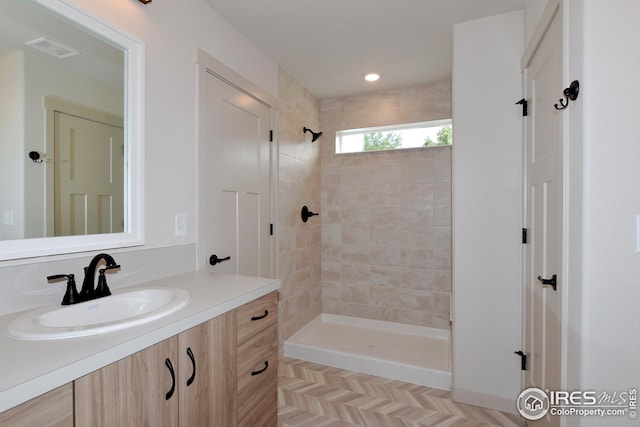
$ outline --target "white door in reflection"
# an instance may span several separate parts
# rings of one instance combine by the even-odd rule
[[[123,232],[124,228],[124,136],[122,127],[60,112],[55,112],[55,126],[54,149],[55,153],[54,200],[54,227],[56,236],[78,235]]]

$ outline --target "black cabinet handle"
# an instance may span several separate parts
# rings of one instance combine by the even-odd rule
[[[251,376],[255,376],[260,374],[266,371],[269,365],[268,361],[266,361],[264,362],[265,366],[260,370],[251,372]]]
[[[194,355],[192,350],[189,346],[186,351],[187,354],[191,360],[193,368],[193,371],[191,376],[187,381],[186,385],[189,386],[192,384],[195,378],[196,374],[196,363]]]
[[[537,277],[538,282],[539,280],[543,286],[546,285],[551,285],[554,291],[558,290],[557,289],[557,275],[555,274],[553,275],[552,275],[551,279],[545,279],[541,276]]]
[[[175,374],[172,363],[171,362],[169,358],[165,359],[165,364],[169,370],[171,374],[172,380],[172,385],[170,389],[166,394],[166,400],[170,399],[174,393],[175,389]]]
[[[254,321],[260,320],[267,317],[269,313],[268,310],[265,310],[263,315],[258,316],[254,316],[249,320]]]
[[[220,258],[216,255],[214,254],[210,256],[209,261],[210,265],[214,266],[219,263],[221,262],[230,260],[231,258],[232,257],[228,256],[224,258]]]

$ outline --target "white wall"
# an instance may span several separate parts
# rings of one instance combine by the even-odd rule
[[[564,326],[562,347],[563,359],[563,374],[561,380],[562,388],[569,390],[578,390],[581,386],[583,323],[583,308],[584,290],[583,286],[584,268],[583,254],[584,237],[584,190],[583,186],[584,176],[584,132],[583,128],[585,103],[581,101],[572,103],[571,108],[564,111],[564,125],[567,131],[564,154],[565,172],[563,185],[565,194],[564,219],[565,246],[563,275],[563,320]],[[584,85],[584,66],[583,11],[584,5],[582,1],[572,1],[563,3],[563,16],[565,20],[564,40],[567,47],[565,58],[565,78],[567,82],[577,79]],[[567,418],[566,426],[579,425],[581,420],[577,417]]]
[[[515,12],[459,24],[454,27],[453,78],[453,119],[454,135],[453,156],[454,215],[453,264],[453,396],[455,400],[512,412],[515,408],[515,400],[520,391],[520,360],[514,353],[521,345],[521,303],[522,153],[522,109],[516,103],[522,96],[520,61],[523,52],[524,12]]]
[[[640,95],[640,88],[633,84],[640,74],[640,57],[637,53],[637,42],[640,38],[640,2],[633,0],[584,0],[584,77],[581,83],[581,97],[578,101],[584,104],[583,141],[585,154],[584,167],[584,240],[583,247],[584,263],[583,286],[582,387],[587,389],[621,391],[640,387],[640,309],[640,255],[636,250],[636,217],[640,212],[640,132],[637,101]],[[629,425],[630,421],[627,417],[606,418],[606,425]],[[584,425],[601,425],[601,421],[591,418],[584,420]]]
[[[194,60],[194,49],[200,47],[274,97],[278,95],[278,65],[225,21],[202,0],[158,1],[145,5],[135,0],[112,0],[105,2],[90,0],[65,0],[115,27],[145,42],[146,52],[145,91],[146,95],[145,156],[145,247],[137,250],[111,251],[123,269],[110,277],[110,286],[115,288],[195,268],[196,216],[196,68]],[[0,263],[0,314],[16,311],[47,303],[58,303],[64,292],[63,285],[48,285],[44,276],[48,274],[73,272],[81,276],[83,266],[87,265],[93,254],[80,254],[69,256],[58,256],[21,261]],[[174,237],[174,213],[186,213],[188,217],[188,237]]]

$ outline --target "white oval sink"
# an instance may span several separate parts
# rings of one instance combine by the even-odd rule
[[[183,289],[173,288],[148,288],[121,292],[114,291],[113,295],[85,302],[67,306],[58,305],[41,307],[30,311],[13,320],[8,326],[7,331],[9,335],[19,339],[44,340],[77,337],[98,334],[131,327],[155,320],[175,312],[187,304],[190,299],[189,293]]]

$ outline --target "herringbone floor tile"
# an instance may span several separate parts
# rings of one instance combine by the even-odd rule
[[[524,426],[523,420],[513,415],[469,405],[456,403],[451,400],[449,392],[359,373],[352,372],[289,358],[281,358],[279,366],[278,393],[279,415],[279,427],[439,427]]]

